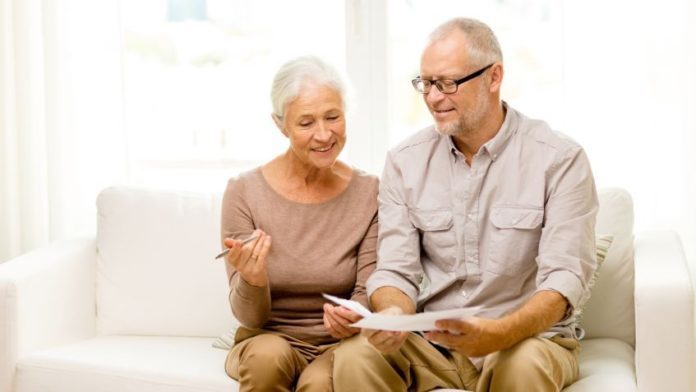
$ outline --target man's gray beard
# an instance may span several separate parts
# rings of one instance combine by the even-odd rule
[[[457,121],[455,122],[449,123],[445,125],[445,126],[441,128],[436,122],[435,127],[437,131],[437,132],[443,135],[450,135],[448,136],[459,134],[461,131],[460,123],[461,122]]]

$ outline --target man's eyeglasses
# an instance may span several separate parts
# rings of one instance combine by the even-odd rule
[[[448,94],[456,93],[459,85],[464,83],[479,76],[495,64],[490,64],[462,78],[455,80],[449,80],[445,79],[441,80],[429,80],[420,78],[420,76],[412,80],[412,85],[416,91],[422,94],[427,94],[430,92],[432,85],[435,85],[441,93]]]

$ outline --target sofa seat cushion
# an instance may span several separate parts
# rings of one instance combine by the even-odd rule
[[[563,391],[566,392],[614,391],[626,392],[637,391],[636,378],[634,362],[634,349],[628,344],[621,340],[608,338],[602,339],[586,339],[581,341],[580,364],[580,373],[578,381]]]
[[[20,359],[17,368],[15,392],[119,392],[128,391],[151,392],[236,392],[239,385],[225,374],[224,367],[226,352],[211,347],[211,338],[119,336],[103,336],[72,345],[64,346],[33,353]]]

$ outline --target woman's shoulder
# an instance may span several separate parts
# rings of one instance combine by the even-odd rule
[[[229,178],[227,184],[225,192],[243,192],[248,189],[253,189],[261,185],[262,178],[261,175],[261,167],[256,167],[256,168],[238,173],[238,174]]]
[[[377,191],[379,186],[379,178],[375,175],[367,172],[363,170],[356,167],[352,167],[355,185],[363,190],[372,190]]]
[[[377,199],[379,188],[379,181],[378,177],[358,168],[353,167],[352,178],[347,191],[347,202],[353,206],[358,205],[364,206],[366,211],[370,211],[377,208]]]

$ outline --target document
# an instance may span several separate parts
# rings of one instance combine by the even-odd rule
[[[357,313],[363,317],[367,317],[372,315],[371,311],[363,306],[362,304],[356,301],[344,299],[331,295],[324,293],[322,293],[323,296],[333,302],[351,310]]]
[[[437,320],[450,319],[460,319],[472,317],[474,314],[470,310],[462,309],[452,309],[440,311],[420,313],[412,315],[388,315],[376,313],[372,313],[358,302],[339,298],[327,294],[323,294],[324,297],[361,315],[363,319],[351,325],[355,327],[380,330],[399,331],[423,331],[436,330],[435,323]]]

